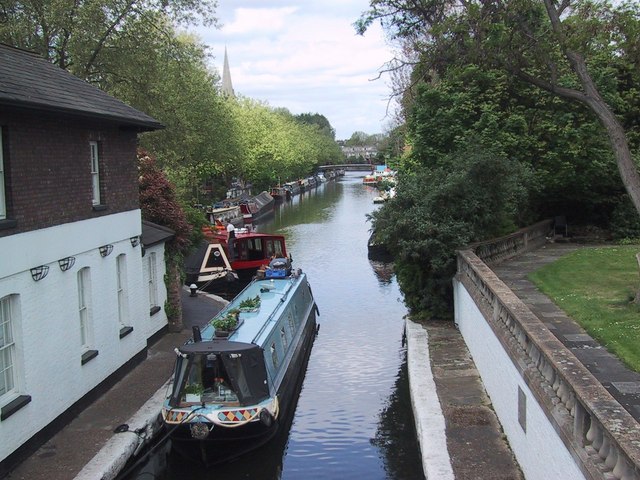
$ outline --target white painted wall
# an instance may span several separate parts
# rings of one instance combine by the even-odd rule
[[[146,328],[146,337],[148,338],[167,325],[167,318],[164,306],[167,299],[167,291],[164,281],[164,277],[166,273],[166,265],[164,261],[165,247],[164,243],[160,243],[146,249],[145,257],[143,257],[143,265],[144,283],[148,286],[149,278],[148,269],[146,264],[147,258],[152,258],[152,253],[155,253],[156,274],[157,282],[157,303],[162,309],[152,316],[148,316]],[[148,298],[148,291],[147,294],[145,298]]]
[[[463,336],[480,374],[486,390],[489,395],[512,449],[527,480],[546,480],[551,479],[576,480],[585,478],[540,406],[484,318],[464,286],[454,279],[455,320]],[[526,433],[521,426],[518,420],[518,386],[526,395]]]
[[[166,320],[163,309],[150,321],[147,285],[144,273],[140,246],[132,247],[129,238],[141,234],[140,210],[137,210],[0,238],[0,298],[13,294],[20,294],[14,329],[17,352],[18,394],[31,395],[32,401],[8,418],[0,422],[0,461],[4,458],[143,349],[150,332],[156,332]],[[91,274],[92,349],[99,350],[97,357],[82,366],[78,307],[77,274],[82,267],[89,267]],[[126,255],[126,274],[128,313],[127,325],[133,327],[133,332],[121,339],[116,288],[116,259],[121,253]],[[37,282],[33,281],[29,269],[40,265],[49,265],[48,276]],[[75,266],[65,273],[60,270],[57,260],[68,256],[76,256]],[[101,258],[98,247],[106,244],[113,244],[113,252],[105,258]],[[163,308],[166,295],[164,286],[159,293]],[[160,282],[164,276],[163,267],[159,265],[157,270]],[[12,398],[2,397],[0,407],[6,405]],[[156,257],[161,261],[164,254],[160,252]]]

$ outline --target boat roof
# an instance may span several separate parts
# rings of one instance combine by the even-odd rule
[[[257,238],[272,238],[285,239],[284,235],[280,235],[267,233],[261,233],[253,231],[250,231],[245,228],[235,228],[234,233],[236,238],[254,237]],[[220,230],[205,234],[205,237],[222,239],[226,244],[227,234],[227,230]]]
[[[218,339],[212,339],[212,340],[189,343],[183,345],[178,349],[185,354],[216,354],[232,352],[241,352],[259,348],[257,345],[234,341]]]
[[[272,320],[282,314],[288,303],[287,299],[292,298],[293,291],[301,285],[306,277],[303,272],[298,275],[283,278],[254,280],[219,313],[213,319],[224,317],[230,310],[237,309],[242,301],[259,296],[261,301],[259,310],[255,312],[244,312],[240,313],[241,324],[236,331],[232,333],[227,341],[231,343],[254,343],[260,345],[265,333],[269,333],[269,324],[276,325]],[[210,322],[200,331],[203,339],[213,339],[216,331]]]

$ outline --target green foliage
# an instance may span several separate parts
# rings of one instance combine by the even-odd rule
[[[227,312],[222,316],[215,319],[211,322],[213,327],[218,330],[227,331],[231,331],[235,329],[238,323],[238,318],[239,310],[233,309]]]
[[[334,141],[335,138],[335,129],[331,125],[327,118],[323,115],[316,113],[315,114],[309,113],[305,113],[294,116],[297,122],[304,124],[311,125],[315,125],[323,135],[325,135]]]
[[[318,165],[336,163],[341,157],[341,151],[336,142],[314,124],[299,121],[286,111],[274,109],[263,103],[246,98],[241,98],[230,103],[234,123],[238,126],[242,125],[241,134],[238,138],[240,145],[240,155],[235,165],[235,174],[253,184],[256,190],[265,189],[277,182],[282,183],[308,176]]]
[[[640,238],[640,220],[635,209],[629,199],[627,195],[623,195],[620,201],[617,205],[612,214],[611,219],[610,229],[613,235],[614,239],[618,240],[629,239],[635,239]]]
[[[193,248],[201,243],[204,238],[202,227],[210,225],[210,224],[203,211],[190,205],[182,204],[182,208],[185,214],[186,221],[192,228],[190,238],[190,248]]]
[[[412,156],[403,160],[407,169],[416,168],[416,163],[426,166],[441,165],[445,156],[473,138],[479,145],[501,153],[514,161],[528,165],[533,173],[528,188],[531,200],[530,210],[520,213],[519,224],[545,216],[571,213],[573,222],[589,220],[600,224],[605,223],[617,198],[623,189],[604,130],[582,106],[563,102],[553,96],[539,93],[532,87],[519,81],[499,70],[484,70],[472,65],[462,67],[451,67],[438,82],[420,85],[408,123],[408,135],[413,147]]]
[[[0,41],[37,52],[62,68],[67,69],[83,79],[101,82],[105,79],[123,79],[120,67],[127,62],[130,54],[136,49],[152,54],[151,40],[155,38],[156,46],[173,37],[172,25],[187,26],[202,23],[206,25],[215,24],[216,0],[175,0],[168,2],[161,0],[132,0],[124,2],[116,0],[52,1],[44,2],[37,0],[5,0],[0,11]],[[125,48],[126,44],[135,47],[130,51]]]
[[[379,238],[394,254],[398,279],[405,296],[405,301],[412,311],[426,313],[436,317],[449,317],[452,303],[451,280],[456,268],[455,251],[469,243],[505,234],[514,229],[518,210],[526,203],[526,190],[524,186],[530,176],[527,169],[497,153],[488,152],[470,144],[465,149],[452,153],[442,160],[446,165],[402,174],[394,197],[372,214],[373,227]]]
[[[184,392],[186,394],[202,395],[204,392],[204,388],[202,384],[200,383],[190,383],[184,387]]]
[[[246,309],[247,310],[251,310],[259,308],[260,304],[261,304],[261,300],[259,295],[255,296],[257,297],[248,298],[242,301],[238,306],[240,310]]]
[[[184,212],[175,195],[175,189],[157,165],[154,158],[142,150],[138,152],[139,178],[139,196],[142,218],[169,228],[175,233],[174,237],[168,244],[169,249],[181,254],[185,253],[190,248],[190,239],[192,232],[192,226],[188,223]]]

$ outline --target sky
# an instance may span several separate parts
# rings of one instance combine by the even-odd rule
[[[286,107],[292,114],[317,113],[324,115],[336,131],[336,140],[349,139],[354,131],[361,131],[369,134],[384,133],[391,127],[390,79],[385,75],[376,80],[387,62],[393,58],[392,50],[386,43],[382,30],[376,23],[362,36],[357,35],[353,24],[368,7],[368,0],[219,0],[217,14],[222,27],[199,28],[197,33],[210,50],[213,57],[211,66],[222,76],[225,46],[227,50],[233,87],[236,94],[267,102],[272,107]]]

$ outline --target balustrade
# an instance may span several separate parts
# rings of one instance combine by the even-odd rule
[[[498,240],[499,245],[474,245],[472,249],[458,252],[458,272],[456,277],[464,286],[526,380],[542,408],[547,409],[547,417],[552,421],[568,449],[579,462],[586,478],[599,479],[640,480],[640,425],[606,390],[574,356],[482,261],[480,255],[492,262],[535,244],[548,233],[551,224],[543,221],[521,232]]]

